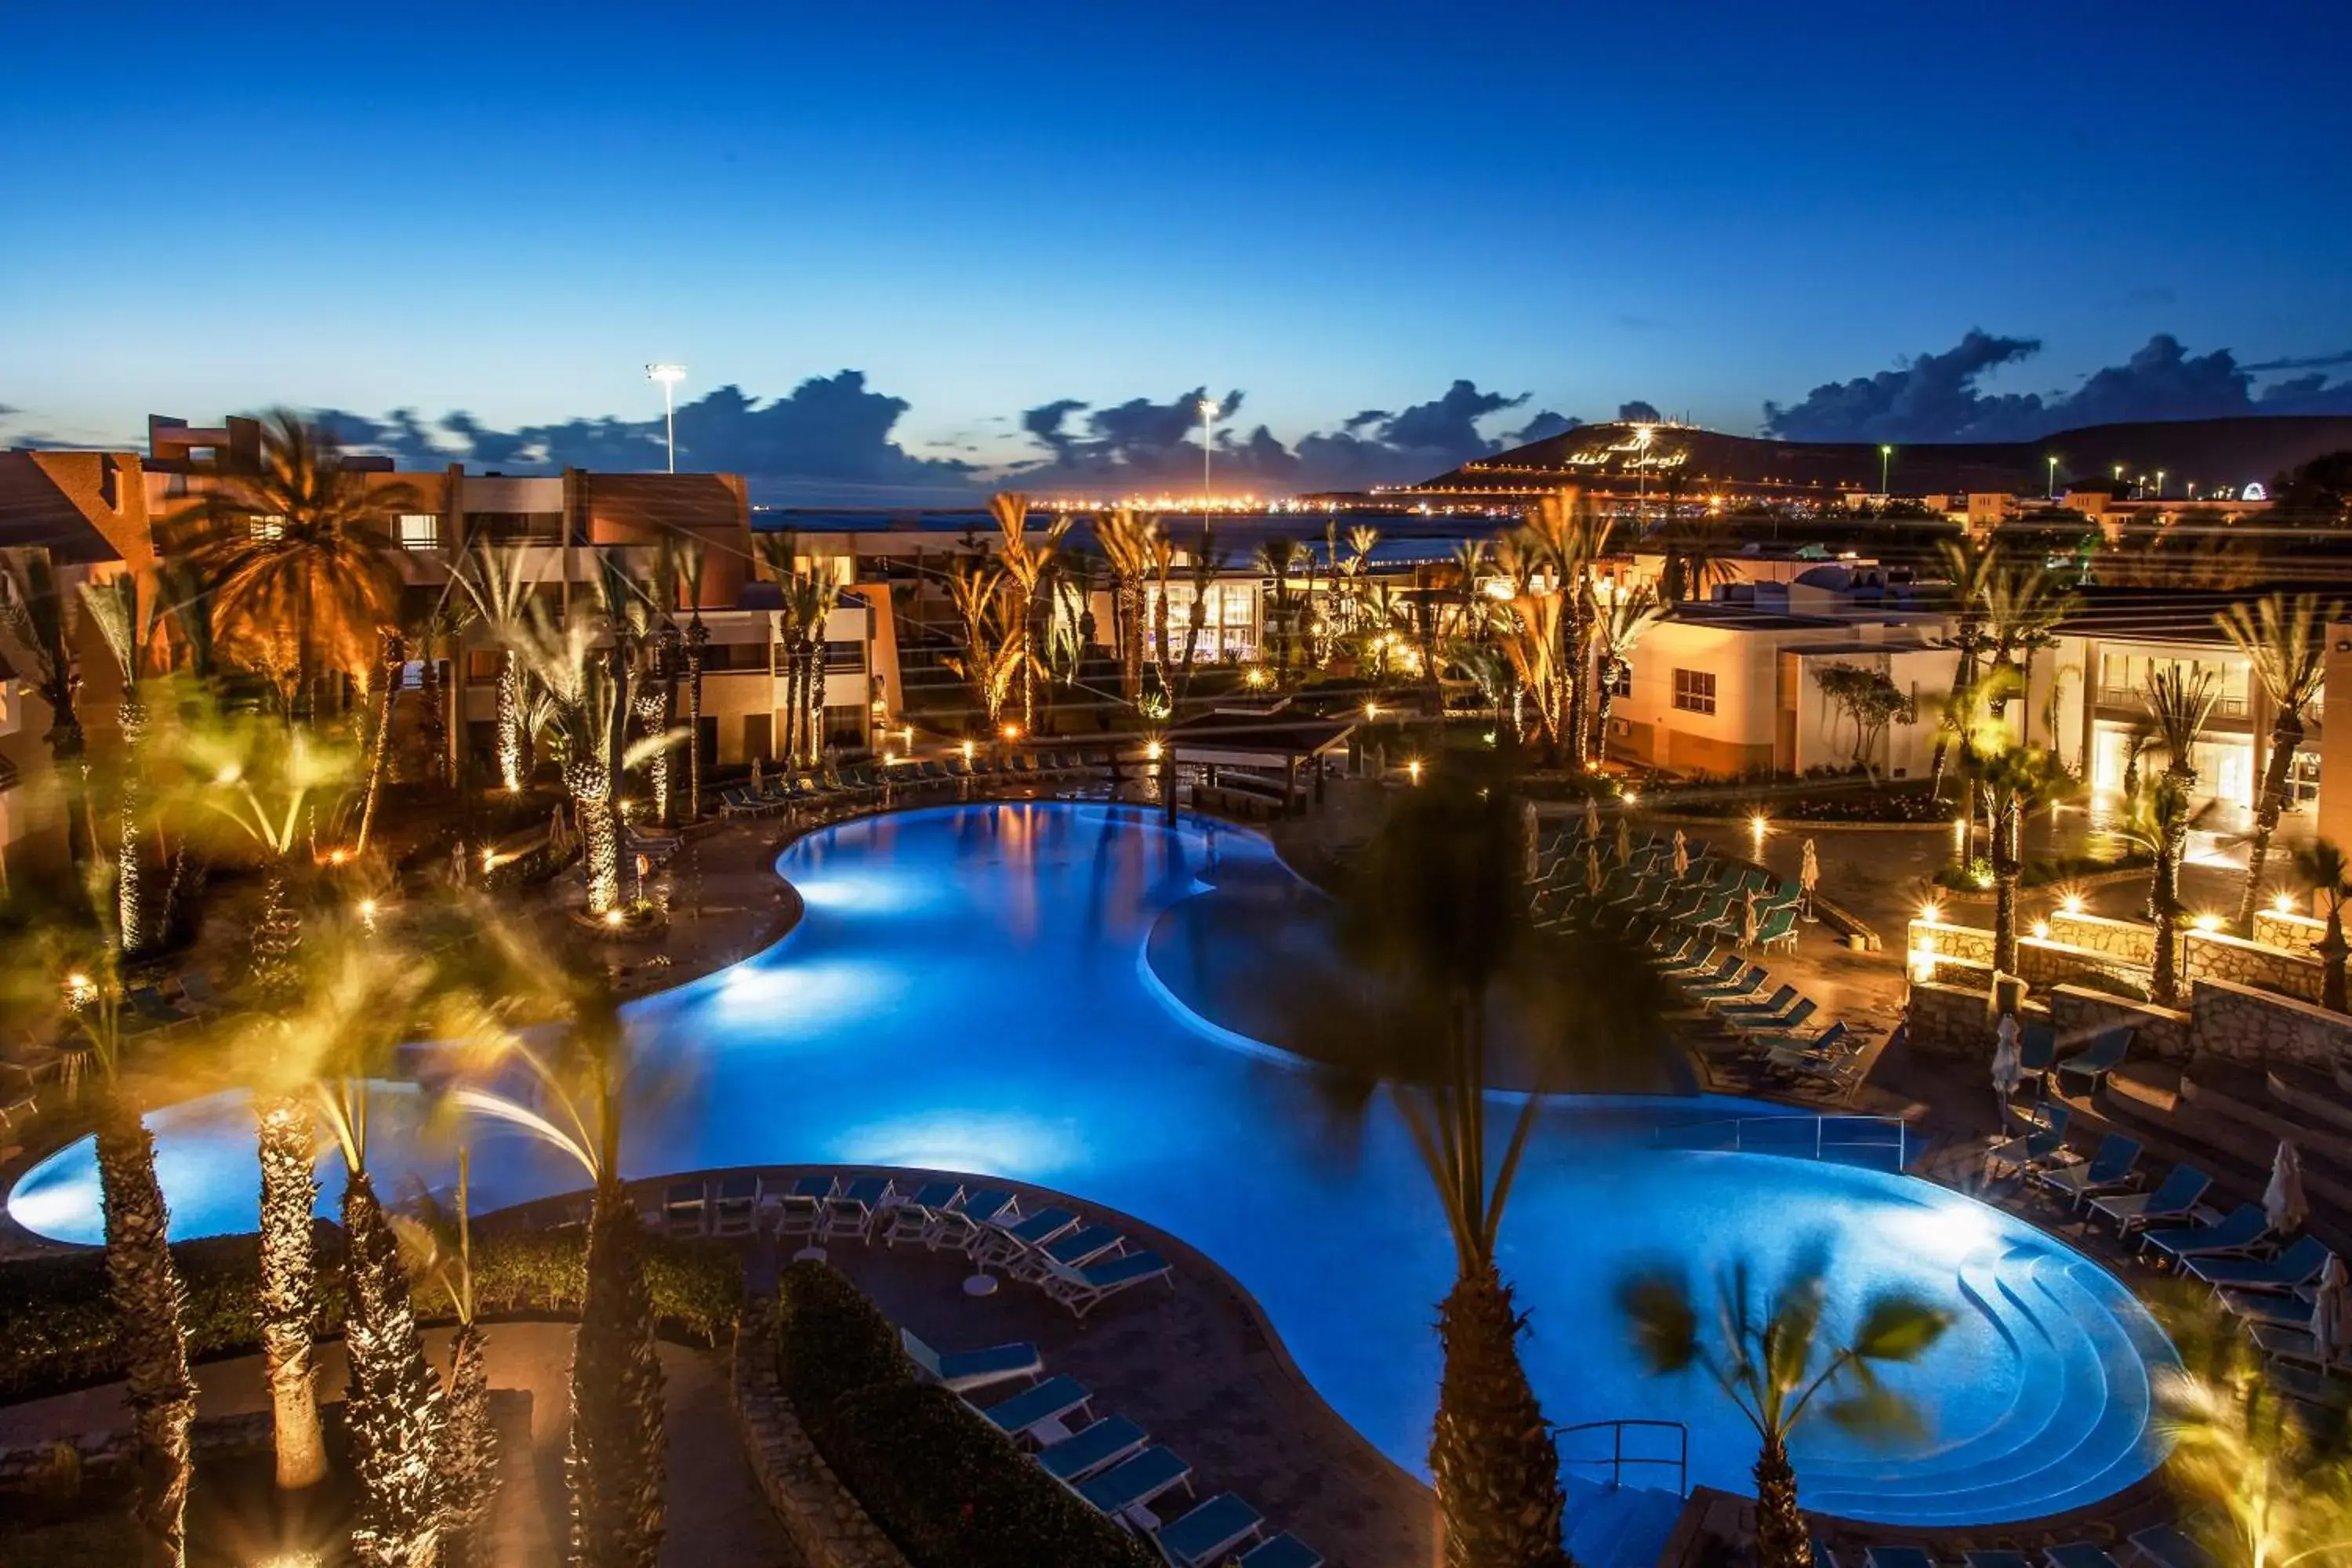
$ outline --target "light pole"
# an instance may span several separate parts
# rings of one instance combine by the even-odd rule
[[[1213,447],[1213,424],[1219,409],[1218,402],[1203,396],[1199,401],[1197,406],[1203,424],[1203,525],[1207,523],[1211,489],[1211,465]]]
[[[1882,457],[1882,476],[1881,495],[1882,506],[1889,500],[1889,486],[1888,478],[1892,454],[1895,448],[1891,445],[1882,445],[1880,449]]]
[[[2045,499],[2054,500],[2055,476],[2059,458],[2054,455],[2049,455],[2046,459],[2049,478],[2045,491]]]
[[[2156,483],[2157,487],[2156,497],[2159,501],[2164,499],[2165,490],[2166,470],[2160,468],[2156,471]]]
[[[686,375],[687,366],[679,363],[647,363],[645,370],[648,378],[662,384],[664,395],[667,471],[675,474],[674,388]]]

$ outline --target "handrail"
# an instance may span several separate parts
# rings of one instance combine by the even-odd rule
[[[1684,1496],[1687,1491],[1688,1427],[1684,1422],[1644,1418],[1625,1418],[1579,1423],[1552,1428],[1556,1456],[1559,1438],[1577,1433],[1609,1428],[1612,1436],[1612,1453],[1608,1458],[1575,1458],[1558,1454],[1559,1465],[1610,1465],[1612,1489],[1622,1485],[1622,1471],[1626,1465],[1672,1466],[1677,1471],[1674,1495]],[[1672,1429],[1677,1436],[1677,1449],[1674,1457],[1624,1454],[1624,1430],[1629,1427]]]
[[[1895,1129],[1895,1170],[1899,1172],[1908,1166],[1907,1121],[1900,1116],[1851,1112],[1817,1112],[1717,1119],[1654,1129],[1652,1143],[1663,1143],[1670,1132],[1686,1132],[1727,1127],[1732,1131],[1731,1152],[1749,1152],[1746,1129],[1751,1126],[1786,1129],[1810,1117],[1814,1130],[1812,1158],[1819,1161],[1831,1150],[1889,1148],[1886,1142],[1854,1139],[1831,1140],[1825,1124],[1832,1121]],[[1788,1154],[1792,1152],[1787,1141],[1759,1142],[1756,1152]]]

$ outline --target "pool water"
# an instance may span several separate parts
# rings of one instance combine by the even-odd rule
[[[1149,939],[1169,910],[1221,882],[1284,874],[1262,837],[1191,818],[1174,829],[1132,807],[1027,803],[948,807],[860,819],[795,841],[778,862],[807,903],[803,922],[770,952],[631,1008],[662,1085],[627,1131],[632,1173],[795,1161],[953,1169],[1049,1185],[1129,1213],[1197,1245],[1256,1296],[1305,1375],[1343,1416],[1400,1464],[1423,1475],[1439,1363],[1432,1321],[1453,1266],[1440,1210],[1393,1110],[1381,1100],[1360,1123],[1337,1124],[1308,1066],[1192,1013],[1150,969]],[[1887,1376],[1920,1405],[1927,1436],[1879,1453],[1815,1422],[1794,1444],[1808,1507],[1894,1523],[1990,1522],[2037,1516],[2109,1495],[2150,1470],[2162,1450],[2149,1426],[2148,1367],[2171,1353],[2146,1312],[2113,1277],[2037,1229],[1966,1197],[1901,1174],[1777,1155],[1693,1152],[1706,1124],[1778,1109],[1720,1097],[1571,1099],[1547,1110],[1505,1222],[1501,1265],[1531,1317],[1526,1365],[1553,1422],[1650,1417],[1689,1423],[1691,1482],[1747,1491],[1755,1443],[1745,1419],[1696,1374],[1661,1381],[1636,1368],[1612,1303],[1614,1279],[1635,1261],[1675,1259],[1704,1285],[1717,1264],[1745,1250],[1765,1279],[1817,1238],[1833,1247],[1837,1299],[1906,1285],[1948,1305],[1956,1324],[1923,1361]],[[255,1175],[241,1107],[219,1098],[152,1116],[176,1235],[251,1227]],[[21,1223],[60,1238],[97,1239],[95,1179],[86,1142],[28,1173],[8,1201]],[[478,1132],[476,1181],[486,1206],[577,1185],[576,1176],[511,1134]],[[445,1183],[446,1159],[394,1132],[378,1136],[389,1162]]]

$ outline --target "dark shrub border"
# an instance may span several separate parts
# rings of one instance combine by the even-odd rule
[[[795,1263],[781,1276],[777,1351],[782,1384],[805,1429],[836,1476],[917,1568],[1033,1568],[1039,1563],[1087,1563],[1092,1568],[1152,1568],[1160,1560],[1143,1542],[1087,1506],[948,1391],[917,1382],[890,1321],[839,1272],[822,1263]]]
[[[121,1373],[103,1255],[94,1250],[66,1256],[21,1259],[0,1265],[0,1401],[13,1401],[113,1379]],[[473,1248],[478,1296],[487,1314],[576,1315],[583,1284],[583,1237],[576,1228],[551,1232],[477,1234]],[[247,1234],[182,1243],[172,1248],[186,1290],[185,1320],[193,1359],[240,1353],[257,1349],[257,1238]],[[706,1344],[716,1343],[733,1329],[744,1293],[740,1258],[730,1247],[646,1237],[645,1268],[656,1314],[671,1331]],[[338,1332],[342,1314],[340,1232],[321,1226],[318,1332]],[[419,1305],[427,1317],[440,1316],[441,1303],[427,1296]]]

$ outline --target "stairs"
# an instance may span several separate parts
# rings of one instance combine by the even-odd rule
[[[1663,1552],[1686,1500],[1673,1490],[1613,1484],[1569,1473],[1565,1478],[1566,1504],[1562,1526],[1570,1556],[1580,1568],[1652,1568]]]

